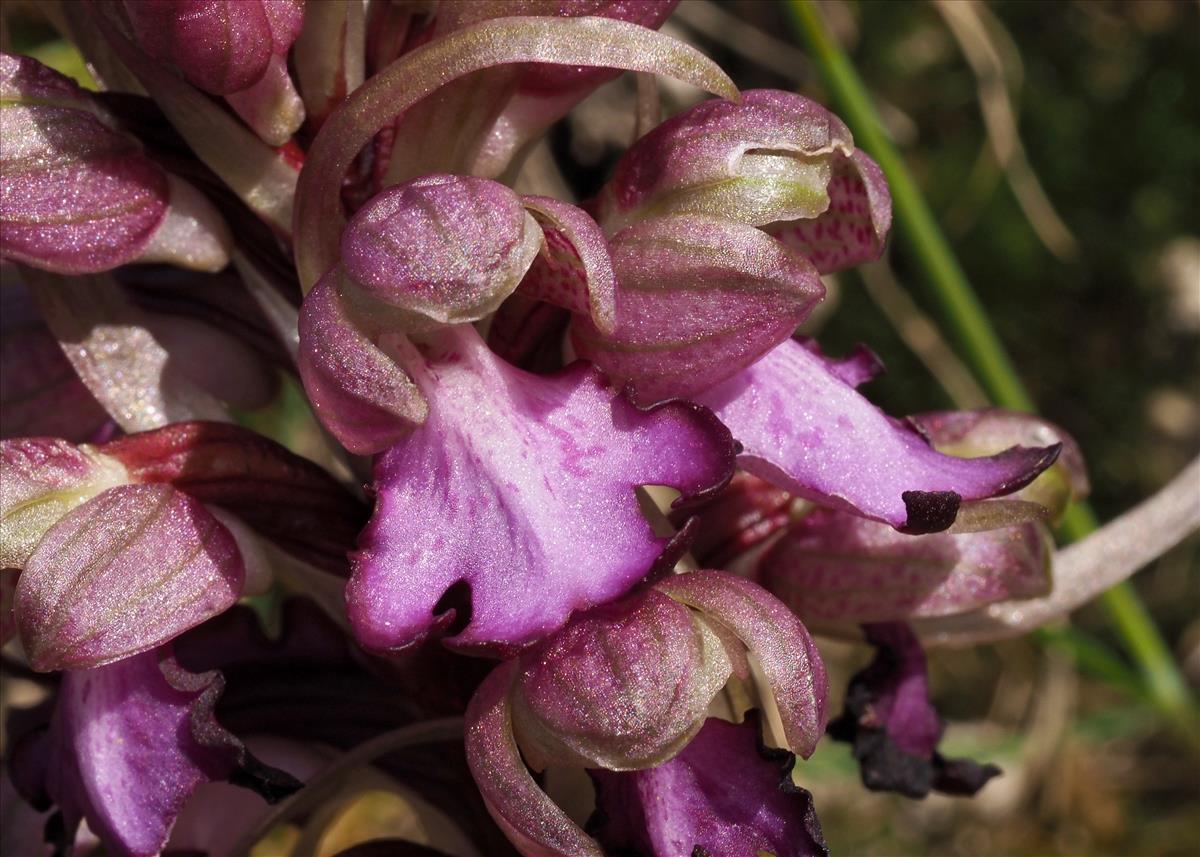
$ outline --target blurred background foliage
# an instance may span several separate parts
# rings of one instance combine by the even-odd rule
[[[1186,0],[1109,0],[897,2],[821,2],[821,13],[853,61],[1042,413],[1075,435],[1088,457],[1099,519],[1110,519],[1166,483],[1200,448],[1200,77],[1200,4]],[[1200,762],[1147,705],[1077,669],[1067,656],[1026,639],[991,647],[931,653],[934,700],[950,724],[943,751],[999,763],[1006,771],[972,800],[933,797],[921,802],[863,791],[847,746],[826,741],[797,776],[812,791],[834,855],[1194,855],[1200,836]],[[831,354],[865,341],[882,356],[890,371],[865,391],[894,415],[982,402],[981,394],[922,306],[913,263],[895,246],[884,262],[836,282],[811,327]],[[741,88],[786,87],[828,103],[810,60],[793,39],[783,4],[764,0],[685,0],[666,30],[697,45],[720,62]],[[630,140],[632,83],[625,79],[601,90],[551,133],[549,149],[578,196],[595,191]],[[1134,581],[1194,689],[1200,683],[1200,540],[1195,537],[1139,574]],[[310,426],[299,390],[288,385],[279,406],[246,421],[303,451]],[[83,78],[77,55],[33,23],[10,32],[14,48]],[[862,647],[823,643],[835,690],[870,658]],[[1076,624],[1116,646],[1104,614],[1092,606],[1075,615]],[[664,86],[666,112],[684,108],[697,94]]]

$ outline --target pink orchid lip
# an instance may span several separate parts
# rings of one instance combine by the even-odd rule
[[[305,299],[300,314],[300,373],[320,419],[342,444],[355,453],[380,453],[427,419],[429,403],[411,378],[423,361],[410,340],[450,325],[479,321],[494,313],[518,287],[525,300],[544,300],[587,313],[608,330],[616,322],[615,284],[607,246],[599,227],[581,210],[553,199],[519,196],[503,184],[480,178],[433,173],[379,193],[357,211],[341,237],[341,262],[322,278]]]
[[[824,357],[811,346],[789,339],[736,377],[699,397],[730,429],[744,448],[738,459],[740,467],[798,496],[822,505],[882,521],[904,532],[915,534],[941,531],[953,525],[963,501],[981,500],[1017,491],[1027,485],[1056,460],[1061,444],[1038,448],[1016,446],[989,457],[966,459],[942,455],[912,426],[889,417],[860,395],[846,379],[858,382],[865,376],[859,354],[850,369]]]
[[[688,499],[720,488],[730,478],[732,448],[727,433],[703,407],[678,402],[642,412],[609,389],[597,372],[581,362],[549,378],[531,375],[504,363],[492,353],[469,325],[439,331],[426,350],[424,366],[413,368],[415,379],[431,405],[427,421],[375,461],[376,514],[362,536],[347,594],[350,616],[360,640],[371,649],[397,649],[453,627],[447,645],[511,654],[553,631],[574,611],[618,597],[651,570],[666,545],[653,534],[637,506],[635,487],[650,484],[672,485]],[[519,596],[535,586],[544,596],[534,601]],[[576,562],[581,553],[592,558],[586,565]],[[469,612],[461,599],[469,593]]]

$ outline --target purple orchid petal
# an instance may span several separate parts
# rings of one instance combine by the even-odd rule
[[[489,351],[473,328],[466,325],[445,330],[417,380],[432,405],[426,423],[376,460],[377,506],[363,538],[347,593],[350,616],[360,640],[371,649],[401,648],[456,621],[463,626],[449,641],[453,646],[511,651],[536,641],[561,625],[572,611],[616,598],[648,571],[665,548],[640,514],[634,491],[636,485],[670,485],[689,498],[721,486],[730,478],[728,436],[704,410],[678,402],[644,413],[608,389],[595,371],[582,363],[548,379],[530,375],[503,363]],[[470,612],[461,614],[464,587],[470,594]],[[536,600],[521,594],[538,591]]]
[[[697,399],[713,409],[743,445],[739,466],[806,499],[885,522],[907,533],[939,532],[953,524],[961,503],[1006,494],[1022,488],[1053,463],[1061,446],[1057,444],[1041,448],[1015,447],[986,458],[962,459],[939,454],[913,427],[889,417],[856,392],[824,358],[798,342],[786,341],[737,377]]]
[[[365,295],[420,318],[444,325],[478,320],[494,311],[517,287],[542,245],[542,231],[511,188],[485,179],[446,175],[429,175],[379,193],[352,218],[341,238],[341,261],[346,277]]]
[[[843,512],[818,508],[796,522],[759,562],[757,579],[807,622],[879,622],[957,614],[1001,600],[1029,598],[1049,592],[1052,543],[1044,525],[1037,523],[962,535],[940,533],[918,536],[903,535],[886,525]]]
[[[212,94],[225,95],[247,89],[265,75],[274,55],[285,54],[300,32],[304,11],[302,0],[162,0],[154,2],[126,0],[124,7],[140,46],[155,59],[174,64],[192,84]]]
[[[590,772],[597,785],[597,810],[592,831],[609,850],[667,857],[704,854],[725,857],[755,857],[766,852],[779,857],[827,857],[828,852],[809,792],[792,783],[791,770],[796,758],[790,753],[766,750],[759,741],[754,723],[735,725],[711,718],[686,748],[672,760],[654,768],[630,773]]]
[[[323,424],[345,448],[357,454],[369,454],[384,450],[426,419],[429,406],[403,367],[396,349],[385,350],[389,343],[407,352],[412,348],[402,334],[385,334],[374,339],[362,330],[348,312],[342,293],[343,287],[341,273],[335,270],[322,279],[304,300],[299,317],[300,351],[298,361],[299,372],[316,414]]]
[[[755,226],[776,222],[818,218],[830,207],[829,187],[836,165],[854,154],[853,140],[846,126],[824,107],[799,95],[776,90],[746,91],[739,102],[710,100],[667,120],[640,139],[625,153],[596,201],[597,219],[610,235],[639,220],[675,214],[701,214]]]
[[[114,124],[97,102],[71,80],[32,59],[1,54],[0,59],[0,95],[6,103],[0,117],[2,179],[0,183],[0,250],[5,258],[61,273],[97,272],[116,267],[137,258],[166,216],[168,201],[167,174],[143,154],[136,140],[114,129]]]
[[[1033,414],[990,408],[981,410],[938,412],[915,415],[910,419],[929,439],[937,450],[949,455],[964,456],[990,455],[1015,445],[1042,446],[1058,443],[1062,445],[1062,451],[1055,463],[1030,484],[1013,495],[1013,499],[1036,503],[1048,509],[1052,519],[1058,519],[1069,502],[1085,498],[1090,490],[1086,466],[1081,450],[1075,440],[1061,428]]]
[[[880,258],[892,221],[891,200],[885,178],[879,166],[860,150],[834,163],[832,178],[828,186],[829,208],[814,219],[785,221],[765,226],[765,230],[810,259],[823,275],[842,270]]]
[[[651,588],[625,601],[603,606],[572,620],[564,629],[522,656],[512,696],[512,715],[525,760],[537,771],[552,763],[616,770],[640,769],[661,763],[677,754],[701,727],[710,703],[725,685],[733,670],[719,638],[684,605]]]
[[[664,578],[657,586],[660,591],[701,612],[707,620],[720,624],[740,640],[761,669],[771,698],[763,700],[765,706],[775,706],[781,722],[787,749],[805,758],[810,756],[824,732],[827,682],[824,666],[814,642],[802,623],[785,605],[751,581],[721,571],[702,571]]]
[[[0,438],[39,436],[61,437],[78,443],[94,439],[109,422],[108,416],[75,373],[55,339],[37,313],[27,289],[6,270],[3,274],[4,286],[0,291]]]
[[[544,244],[520,286],[522,294],[558,305],[578,314],[588,316],[596,329],[610,335],[617,324],[616,281],[607,243],[597,224],[581,209],[548,197],[524,196],[521,200],[543,230]]]
[[[636,402],[647,404],[673,397],[692,397],[730,378],[788,337],[825,293],[817,273],[808,261],[754,227],[706,216],[677,216],[640,222],[619,233],[611,241],[611,255],[618,280],[620,300],[615,334],[605,335],[581,315],[573,320],[572,339],[579,354],[592,361],[611,378],[629,385]]]
[[[718,67],[689,46],[636,24],[603,18],[562,18],[544,16],[504,18],[473,24],[427,44],[398,59],[355,91],[323,126],[309,149],[296,196],[295,229],[298,274],[305,293],[337,262],[341,232],[345,223],[340,194],[342,180],[354,159],[385,124],[449,82],[479,70],[512,63],[543,62],[566,66],[598,65],[668,75],[736,98],[737,90]]]
[[[49,728],[25,735],[14,749],[13,765],[25,773],[26,796],[36,801],[53,801],[62,813],[66,845],[70,843],[82,818],[105,845],[106,853],[122,855],[155,855],[164,847],[175,819],[192,792],[203,782],[227,778],[255,788],[266,797],[278,799],[301,785],[284,773],[264,766],[247,753],[242,743],[216,723],[213,710],[224,686],[219,673],[192,674],[182,669],[166,651],[147,652],[104,667],[64,674]]]
[[[89,448],[82,448],[63,440],[48,438],[20,438],[0,441],[0,568],[21,568],[45,533],[63,516],[82,503],[109,488],[129,482],[128,474],[120,463]]]
[[[903,623],[864,625],[868,641],[878,649],[875,660],[851,679],[842,716],[830,724],[829,732],[836,740],[852,742],[864,785],[870,790],[895,791],[913,798],[923,798],[932,790],[954,795],[972,795],[1001,770],[993,765],[980,765],[965,759],[945,759],[936,749],[942,735],[942,724],[929,699],[925,655],[915,634]]]
[[[582,831],[538,786],[525,766],[514,737],[509,693],[517,673],[517,662],[509,661],[498,666],[485,680],[471,701],[466,713],[466,751],[471,770],[490,814],[512,843],[527,857],[603,857],[599,845]]]
[[[70,512],[48,530],[25,563],[17,588],[16,618],[31,665],[39,671],[91,668],[149,650],[235,604],[242,590],[245,566],[231,533],[199,502],[166,485],[126,485],[108,489]]]
[[[368,518],[364,506],[320,467],[253,431],[227,423],[177,423],[162,429],[131,435],[100,446],[101,453],[121,463],[133,481],[148,483],[168,483],[193,498],[228,511],[263,536],[302,559],[330,571],[346,573],[345,555]]]

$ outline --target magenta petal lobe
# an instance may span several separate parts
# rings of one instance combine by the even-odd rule
[[[698,398],[714,410],[744,447],[739,466],[787,490],[818,503],[879,520],[908,533],[936,532],[953,525],[962,501],[983,499],[1017,491],[1053,463],[1060,449],[1057,444],[1042,448],[1014,447],[986,458],[956,458],[938,453],[916,429],[885,414],[859,394],[824,357],[798,342],[788,340],[734,379]]]
[[[443,325],[477,320],[491,312],[518,286],[542,244],[542,231],[522,205],[519,197],[506,186],[485,179],[448,175],[429,175],[384,191],[373,198],[352,218],[341,239],[341,259],[347,278],[370,297],[418,317]]]
[[[21,768],[28,798],[53,801],[62,813],[65,841],[69,845],[81,820],[103,841],[106,853],[150,857],[163,850],[178,814],[200,783],[237,776],[237,782],[257,789],[264,797],[278,799],[301,785],[283,772],[263,766],[247,752],[240,741],[216,722],[213,710],[225,684],[217,672],[191,673],[179,666],[167,649],[142,653],[107,666],[64,673],[52,716],[44,729],[27,734],[14,747],[13,766]]]
[[[766,853],[781,857],[825,857],[828,853],[810,794],[792,783],[790,772],[795,759],[790,753],[766,751],[759,742],[756,727],[751,721],[738,726],[710,718],[689,745],[675,758],[655,768],[630,773],[590,772],[597,784],[598,810],[591,826],[603,845],[620,853],[632,848],[635,853],[658,855],[720,855],[724,857],[754,857]]]
[[[27,561],[16,588],[16,614],[21,637],[34,668],[42,671],[96,667],[153,648],[233,605],[241,593],[245,568],[233,536],[201,503],[166,485],[126,485],[109,489],[72,511],[50,528]]]
[[[702,724],[710,703],[731,676],[732,666],[718,638],[689,608],[652,588],[625,601],[602,607],[576,618],[547,641],[523,655],[513,697],[514,720],[526,760],[538,770],[552,762],[618,770],[645,768],[670,758],[688,742]]]
[[[653,535],[638,509],[634,487],[649,484],[674,486],[687,497],[724,485],[731,473],[729,437],[704,409],[673,403],[649,412],[640,411],[605,386],[597,372],[580,363],[553,377],[536,377],[511,367],[492,354],[470,326],[445,330],[417,381],[431,402],[426,423],[375,461],[377,503],[373,519],[363,535],[347,594],[350,616],[362,643],[383,650],[405,646],[452,622],[466,623],[450,641],[454,646],[514,651],[557,629],[572,611],[616,598],[650,569],[666,543]],[[470,595],[469,616],[446,595]]]

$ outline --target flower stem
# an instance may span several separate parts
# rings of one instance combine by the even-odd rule
[[[1000,406],[1027,411],[1037,410],[1032,400],[905,163],[883,127],[867,89],[843,50],[833,39],[812,0],[787,0],[786,6],[795,34],[806,46],[842,118],[849,124],[858,145],[874,157],[885,173],[892,194],[896,232],[918,266],[927,295],[944,316],[950,338],[991,399]],[[1171,721],[1191,734],[1198,718],[1191,695],[1163,637],[1132,587],[1124,582],[1105,592],[1099,600],[1138,667],[1149,698]],[[1098,523],[1089,507],[1079,503],[1068,510],[1059,533],[1065,541],[1076,541],[1096,529]],[[1056,633],[1043,628],[1042,637]]]

